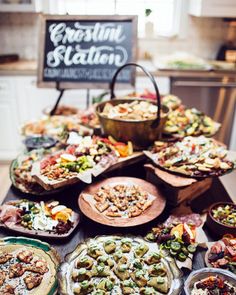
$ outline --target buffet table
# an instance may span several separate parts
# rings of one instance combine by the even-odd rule
[[[24,289],[28,282],[42,288],[41,281],[46,279],[46,273],[50,271],[54,284],[49,294],[56,294],[59,283],[59,293],[64,295],[73,294],[169,294],[173,295],[184,294],[182,285],[192,271],[211,266],[217,267],[216,262],[224,262],[223,266],[236,274],[236,243],[235,239],[236,209],[234,204],[235,152],[228,151],[225,145],[214,138],[220,128],[220,124],[195,108],[187,108],[178,97],[171,95],[161,97],[155,79],[142,66],[135,64],[126,64],[117,71],[111,83],[111,97],[115,98],[114,89],[117,76],[120,70],[127,66],[134,65],[143,70],[152,81],[155,91],[156,105],[151,102],[147,93],[142,96],[102,102],[85,112],[75,108],[63,107],[57,110],[60,114],[27,123],[22,128],[22,134],[25,138],[26,151],[13,160],[10,169],[11,186],[1,206],[0,241],[4,247],[9,244],[17,244],[21,252],[10,252],[8,256],[2,258],[8,265],[10,279],[16,279],[11,288],[20,294],[16,281],[20,276]],[[233,243],[228,253],[221,248],[215,252],[215,260],[210,260],[213,247],[207,242],[218,241],[225,233],[230,234],[222,240]],[[26,250],[32,246],[48,252],[55,256],[54,269],[46,260],[33,257],[34,252]],[[98,124],[104,136],[96,134]],[[186,290],[195,288],[195,282],[193,286],[185,286],[186,293],[191,294]],[[26,271],[37,272],[37,276],[31,273],[24,276]],[[224,179],[231,187],[227,189],[224,185]],[[60,255],[60,261],[66,261],[58,268]],[[210,249],[205,259],[207,245]],[[224,285],[215,288],[229,288]],[[0,292],[4,293],[6,289],[0,288]],[[226,258],[222,259],[222,253]],[[215,229],[222,224],[221,228]]]
[[[173,209],[167,205],[163,213],[156,219],[144,225],[133,227],[122,228],[114,227],[110,227],[96,223],[82,215],[81,211],[80,213],[81,221],[79,225],[70,237],[64,240],[47,239],[39,238],[46,241],[59,251],[62,261],[65,255],[73,251],[78,244],[88,237],[94,237],[98,235],[121,234],[132,234],[136,236],[144,236],[154,225],[167,219]],[[190,206],[193,212],[200,213],[204,212],[212,204],[219,201],[231,201],[231,197],[227,192],[221,181],[217,178],[215,178],[211,189],[199,197],[195,199],[189,204],[185,204],[185,206]],[[57,199],[57,200],[76,211],[79,212],[78,205],[78,196],[85,186],[84,184],[76,184],[69,187],[60,193],[46,197],[40,197],[30,196],[30,199],[36,201]],[[106,178],[114,176],[126,176],[137,177],[145,179],[146,173],[142,163],[134,164],[122,169],[115,171],[103,174],[97,180],[107,179]],[[193,264],[193,270],[205,267],[204,260],[205,249],[199,248],[194,257]],[[25,198],[27,196],[20,192],[12,186],[11,186],[3,202]],[[0,236],[1,237],[14,235],[15,234],[6,230],[2,230]],[[215,240],[213,238],[204,226],[203,228],[209,241]],[[184,270],[184,278],[188,278],[189,271]],[[232,183],[233,181],[235,172],[230,176]]]

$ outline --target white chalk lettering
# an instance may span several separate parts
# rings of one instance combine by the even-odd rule
[[[61,45],[57,47],[52,51],[48,52],[47,57],[47,66],[54,68],[59,66],[63,63],[65,66],[78,65],[113,65],[119,67],[126,63],[128,59],[128,55],[127,51],[124,47],[120,46],[114,46],[116,47],[108,46],[92,46],[87,49],[82,49],[80,45],[77,45],[74,49],[71,45],[69,46]]]
[[[119,24],[109,23],[102,24],[98,22],[94,25],[82,25],[78,22],[74,23],[72,27],[65,25],[67,24],[62,22],[53,24],[49,26],[50,40],[53,42],[54,46],[58,46],[60,44],[67,44],[67,43],[71,44],[77,42],[77,43],[82,42],[103,42],[107,41],[110,42],[114,42],[118,44],[124,42],[125,38],[122,25]]]

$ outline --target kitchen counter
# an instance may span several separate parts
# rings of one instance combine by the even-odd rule
[[[0,76],[17,75],[23,76],[26,75],[36,75],[37,73],[37,61],[33,60],[19,60],[19,61],[1,64],[0,65]]]
[[[141,60],[137,62],[145,67],[155,76],[163,77],[178,78],[187,78],[191,77],[196,78],[220,78],[227,77],[231,78],[236,79],[236,70],[208,70],[210,71],[202,70],[157,70],[151,61],[145,61]],[[17,75],[37,75],[37,60],[18,60],[20,61],[10,63],[0,64],[0,76]],[[145,74],[138,69],[138,76],[145,76]]]
[[[173,78],[219,78],[227,77],[231,78],[236,79],[236,70],[207,70],[209,71],[203,70],[156,70],[155,73],[155,75],[160,76],[167,76]]]

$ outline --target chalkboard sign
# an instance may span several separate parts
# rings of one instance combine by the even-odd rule
[[[38,87],[55,87],[58,81],[61,88],[107,88],[115,72],[118,68],[126,63],[135,62],[136,58],[137,20],[137,16],[74,16],[50,15],[41,17],[41,29],[38,74]],[[135,71],[133,67],[130,67],[121,72],[118,78],[118,83],[123,83],[134,84],[135,76]]]

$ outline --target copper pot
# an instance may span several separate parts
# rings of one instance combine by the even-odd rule
[[[153,76],[145,69],[141,66],[137,64],[133,63],[129,63],[119,68],[116,72],[112,80],[110,88],[111,88],[111,100],[98,104],[96,108],[96,112],[99,118],[102,129],[102,132],[106,135],[110,135],[116,139],[116,140],[125,142],[130,141],[132,142],[135,149],[138,150],[146,148],[151,145],[154,141],[158,139],[161,134],[169,112],[169,108],[165,106],[161,106],[160,100],[160,96],[158,88],[155,80]],[[135,66],[141,68],[144,72],[150,79],[155,89],[157,100],[156,105],[158,106],[157,113],[157,117],[153,119],[143,120],[138,121],[115,119],[107,118],[101,114],[106,103],[110,102],[109,103],[113,105],[116,105],[127,102],[140,101],[147,101],[144,99],[135,98],[125,99],[115,99],[114,91],[114,87],[116,80],[117,76],[122,69],[127,66]]]

